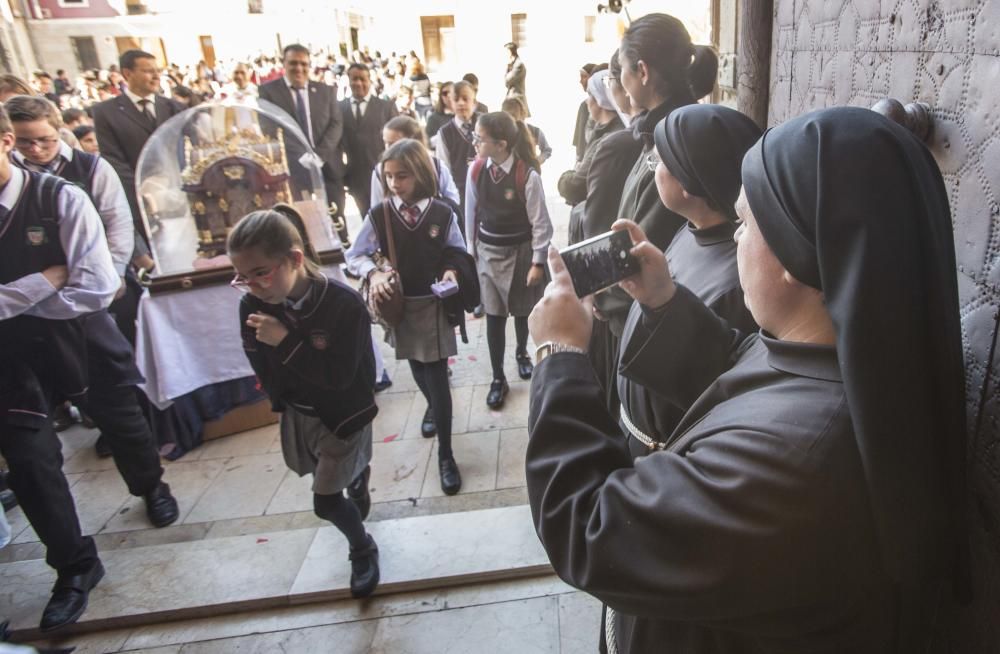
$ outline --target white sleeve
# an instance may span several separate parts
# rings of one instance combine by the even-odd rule
[[[57,202],[60,217],[59,232],[61,244],[66,255],[68,278],[64,287],[28,309],[26,314],[49,319],[68,319],[103,309],[109,306],[120,286],[121,280],[114,267],[103,226],[94,205],[83,191],[67,184],[60,193]]]
[[[465,200],[465,209],[466,239],[468,251],[474,258],[476,255],[475,249],[476,233],[475,215],[477,204],[477,192],[472,177],[473,169],[474,165],[470,163],[467,174]]]
[[[532,229],[533,264],[544,264],[547,259],[547,253],[554,231],[545,201],[544,190],[540,176],[536,171],[530,170],[525,188],[526,208]]]
[[[461,199],[459,191],[450,171],[447,165],[442,165],[439,169],[440,173],[439,180],[439,185],[441,194],[454,202],[456,205],[461,206]]]
[[[445,140],[441,135],[440,129],[438,133],[434,138],[436,138],[437,142],[435,146],[434,153],[437,158],[442,161],[443,164],[450,169],[450,163],[449,152]]]
[[[135,230],[130,209],[123,185],[110,163],[103,159],[98,159],[92,182],[92,191],[97,210],[103,222],[112,259],[119,276],[123,276],[132,257],[135,239]]]
[[[384,196],[382,184],[377,171],[377,167],[372,170],[370,186],[370,206],[376,206],[384,201]]]
[[[352,246],[345,253],[345,259],[348,269],[363,279],[376,267],[373,256],[378,248],[378,237],[371,220],[371,212],[366,216],[358,233],[354,238]]]

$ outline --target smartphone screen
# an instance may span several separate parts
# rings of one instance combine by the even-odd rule
[[[591,238],[564,249],[560,253],[571,276],[577,296],[582,298],[609,287],[639,271],[639,263],[630,253],[633,246],[629,233],[625,230],[608,232]]]

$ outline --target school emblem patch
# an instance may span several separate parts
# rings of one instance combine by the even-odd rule
[[[325,331],[321,330],[317,330],[310,333],[310,341],[313,348],[319,350],[326,350],[329,346],[329,334]]]
[[[434,239],[438,237],[440,233],[440,227],[435,224],[431,224],[428,231],[430,238]]]
[[[514,200],[514,193],[513,189],[506,189],[504,194],[505,200],[510,201]]]
[[[33,227],[28,227],[26,232],[27,244],[34,246],[39,246],[44,244],[47,240],[44,228],[35,226]]]

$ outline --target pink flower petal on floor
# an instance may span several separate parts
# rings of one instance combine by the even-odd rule
[[[469,361],[473,361],[473,362],[477,361],[477,357],[474,355],[468,355],[467,358]]]
[[[393,434],[384,438],[383,441],[385,443],[391,442],[395,440],[398,436],[398,432],[397,434]]]
[[[269,542],[269,540],[270,539],[261,537],[256,539],[256,544],[261,544]]]
[[[454,365],[456,361],[457,360],[453,357],[449,357],[448,364],[449,365]]]

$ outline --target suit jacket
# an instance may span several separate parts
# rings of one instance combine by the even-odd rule
[[[340,106],[336,98],[336,92],[333,87],[317,82],[308,82],[309,114],[313,140],[313,150],[324,162],[323,171],[326,181],[339,182],[343,180],[345,173],[345,165],[343,159],[342,138],[344,125]],[[259,86],[259,97],[276,105],[282,109],[297,123],[295,105],[291,92],[284,78],[279,78]]]
[[[145,234],[145,230],[141,228],[141,216],[136,194],[135,171],[142,148],[154,130],[129,98],[124,94],[99,103],[94,106],[93,115],[95,130],[101,150],[101,154],[115,169],[122,181],[135,222],[140,234]],[[157,94],[154,101],[157,127],[185,109],[182,104]]]
[[[344,149],[346,156],[347,185],[353,190],[366,191],[370,189],[371,172],[385,148],[382,136],[382,130],[386,122],[399,114],[394,103],[372,96],[369,100],[359,125],[354,116],[353,97],[341,100],[340,104],[344,127]]]

